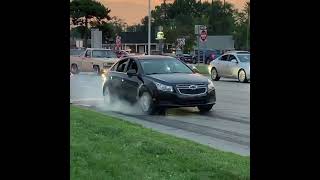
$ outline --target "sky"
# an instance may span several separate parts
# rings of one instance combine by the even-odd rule
[[[129,25],[140,23],[142,18],[148,14],[148,0],[96,0],[102,3],[111,10],[110,16],[116,16],[122,19]],[[236,8],[241,9],[248,0],[226,0],[226,2],[229,2],[233,4]],[[156,5],[160,5],[163,1],[164,0],[151,0],[151,7],[153,10]],[[167,2],[173,2],[173,0],[167,0]],[[207,0],[203,0],[201,1],[205,1]],[[211,0],[208,1],[211,2]]]

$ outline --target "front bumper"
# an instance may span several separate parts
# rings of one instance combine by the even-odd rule
[[[189,96],[180,94],[175,92],[171,93],[167,92],[158,92],[160,93],[154,95],[153,100],[155,104],[155,105],[163,107],[193,107],[201,105],[204,105],[215,104],[216,100],[216,98],[215,89],[211,91],[206,93],[207,94],[196,96]]]

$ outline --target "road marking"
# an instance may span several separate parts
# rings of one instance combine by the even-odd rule
[[[102,101],[105,99],[101,98],[82,98],[78,99],[71,99],[72,102],[78,101],[76,102],[89,101]]]

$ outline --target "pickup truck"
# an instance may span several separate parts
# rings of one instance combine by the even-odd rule
[[[94,72],[99,75],[99,74],[104,73],[116,62],[119,60],[116,55],[111,49],[93,48],[87,48],[84,52],[77,56],[70,56],[70,69],[71,73],[76,74],[80,72]]]

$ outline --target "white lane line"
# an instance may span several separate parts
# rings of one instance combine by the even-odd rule
[[[105,99],[101,98],[82,98],[78,99],[71,99],[72,102],[79,102],[82,101],[80,102],[85,101],[102,101]]]

